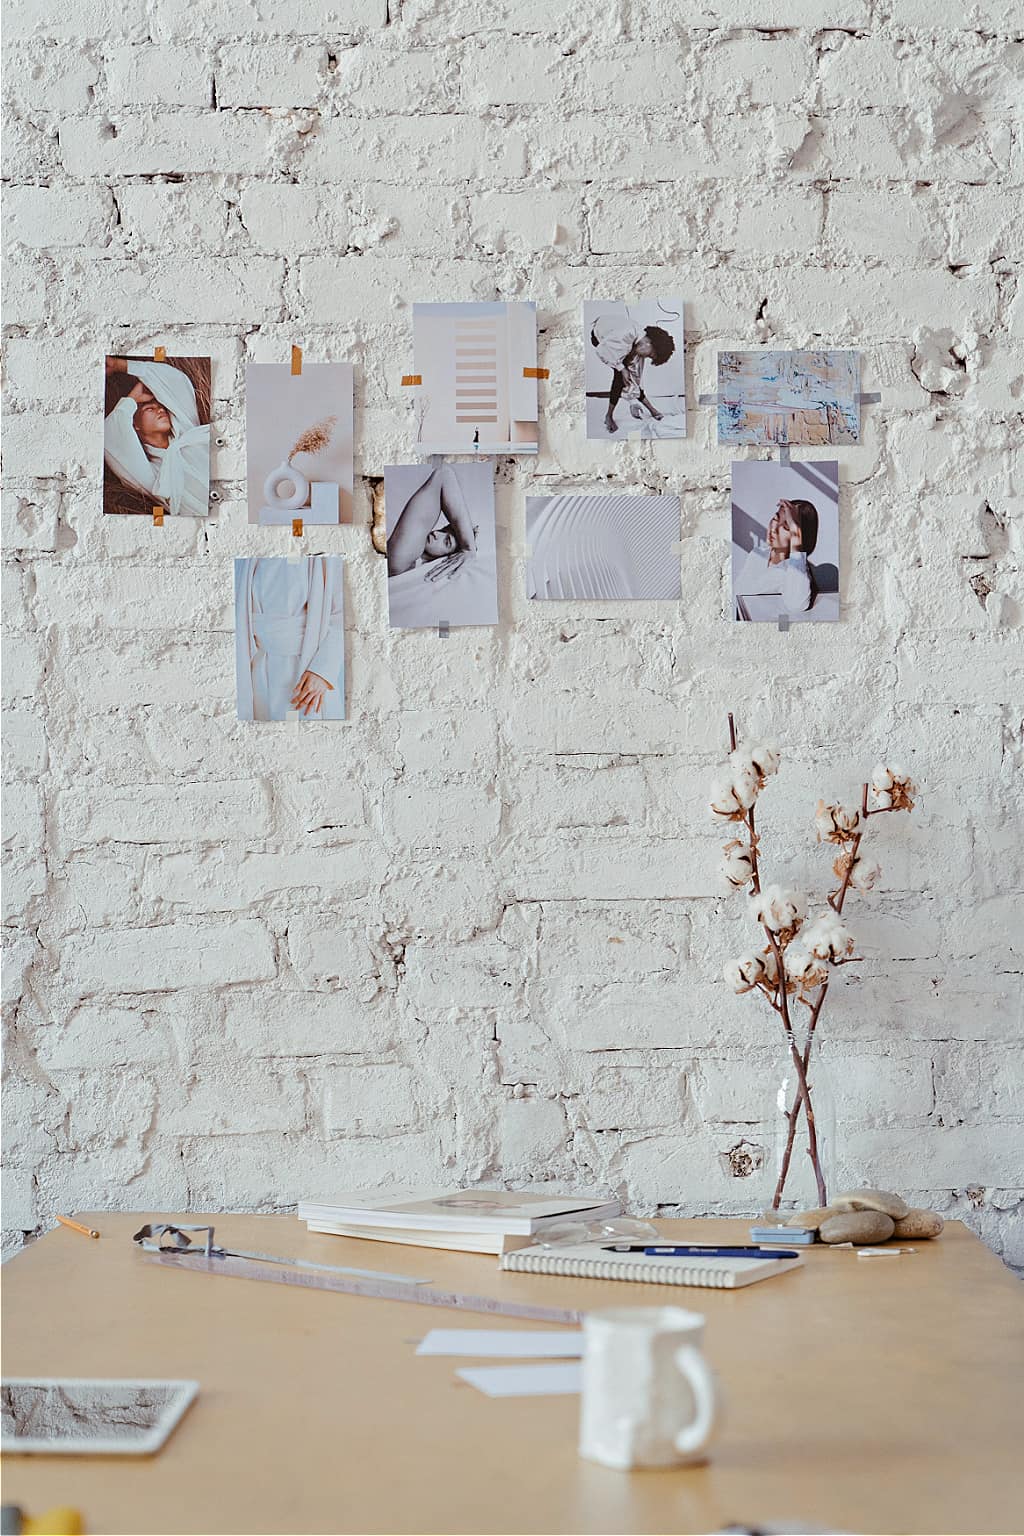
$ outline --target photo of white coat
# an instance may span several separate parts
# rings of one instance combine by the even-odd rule
[[[472,453],[535,454],[538,450],[538,407],[536,305],[530,302],[417,303],[413,305],[414,372],[420,379],[413,402],[416,421],[416,448],[421,454]]]
[[[684,303],[680,298],[659,298],[626,301],[586,301],[583,306],[586,408],[586,434],[589,439],[610,441],[635,436],[646,438],[681,438],[686,436],[684,337]]]
[[[247,721],[320,720],[339,721],[345,719],[343,565],[341,557],[317,555],[294,560],[283,557],[259,557],[235,559],[235,628],[238,719]]]
[[[209,511],[211,382],[210,358],[193,357],[171,358],[158,362],[149,358],[109,355],[105,360],[103,509],[108,514],[151,516],[158,509],[171,516],[206,517]]]
[[[732,464],[732,579],[735,620],[747,622],[777,622],[783,615],[791,622],[831,622],[839,619],[839,530],[838,507],[839,466],[837,461],[777,462],[742,461]]]
[[[321,525],[351,521],[354,467],[353,444],[353,369],[349,363],[302,363],[301,373],[293,373],[289,364],[249,364],[246,369],[246,444],[249,523],[289,526],[294,518],[301,518],[304,524]]]
[[[677,601],[682,597],[679,547],[680,531],[679,497],[600,494],[528,497],[526,510],[527,574],[527,597],[531,599],[643,599]]]
[[[384,468],[389,614],[391,628],[436,628],[440,626],[494,625],[498,622],[494,482],[492,463],[439,463],[392,466]]]

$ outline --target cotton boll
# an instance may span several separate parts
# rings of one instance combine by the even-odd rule
[[[747,749],[749,757],[764,779],[777,772],[781,759],[778,747],[774,743],[764,742],[755,745]]]
[[[712,785],[710,809],[714,817],[729,820],[742,820],[749,806],[753,804],[753,797],[745,799],[733,782],[726,779],[716,779]]]
[[[852,839],[859,827],[861,818],[859,809],[854,806],[845,806],[838,804],[826,804],[823,800],[819,800],[815,814],[815,825],[819,842],[824,841],[839,843]]]
[[[762,784],[761,778],[752,763],[734,760],[737,754],[732,754],[729,761],[732,782],[739,799],[748,808],[754,804]]]
[[[880,864],[875,860],[864,857],[856,857],[851,870],[849,884],[855,889],[862,893],[867,893],[872,890],[880,878],[882,872]]]
[[[797,927],[806,910],[806,899],[797,891],[772,884],[750,898],[750,912],[754,920],[774,933]]]
[[[767,975],[765,963],[762,956],[750,952],[727,963],[723,971],[724,980],[736,993],[741,995],[755,988]]]
[[[800,945],[816,958],[824,960],[838,960],[852,953],[854,946],[853,936],[835,912],[823,914],[805,925],[800,937]]]
[[[901,767],[888,767],[881,764],[876,766],[872,773],[871,787],[879,809],[912,810],[914,803],[912,797],[917,787]]]
[[[720,871],[729,888],[741,888],[750,882],[753,874],[753,857],[751,849],[745,843],[733,842],[726,845]]]
[[[788,977],[799,985],[801,989],[810,988],[819,985],[827,979],[827,969],[815,955],[801,942],[796,942],[788,946],[785,955],[785,969]]]

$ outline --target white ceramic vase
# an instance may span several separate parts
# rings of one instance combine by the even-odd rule
[[[296,510],[305,506],[309,493],[309,481],[293,464],[285,461],[268,475],[264,483],[264,495],[268,506],[276,507],[287,510]],[[284,491],[283,487],[291,485],[291,491]]]

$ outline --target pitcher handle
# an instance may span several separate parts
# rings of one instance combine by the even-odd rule
[[[696,1405],[696,1416],[693,1422],[678,1433],[675,1443],[677,1451],[683,1455],[693,1454],[701,1450],[709,1441],[715,1425],[717,1395],[713,1377],[701,1352],[691,1345],[684,1345],[677,1352],[675,1358],[677,1367],[686,1378],[692,1389]]]

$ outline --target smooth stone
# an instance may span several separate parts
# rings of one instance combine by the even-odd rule
[[[867,1188],[855,1190],[835,1197],[831,1203],[835,1209],[859,1211],[866,1210],[883,1212],[895,1220],[903,1219],[908,1215],[911,1209],[903,1199],[895,1193]]]
[[[787,1218],[785,1224],[788,1227],[814,1231],[819,1229],[823,1221],[836,1214],[836,1209],[830,1205],[826,1207],[814,1209],[806,1212],[797,1212]]]
[[[855,1244],[882,1242],[893,1236],[896,1229],[893,1219],[882,1211],[870,1210],[845,1210],[829,1217],[821,1225],[818,1230],[819,1239],[827,1243],[841,1243],[850,1242]]]
[[[921,1208],[911,1208],[906,1216],[895,1222],[895,1235],[900,1238],[927,1239],[940,1235],[944,1227],[944,1219],[936,1212]]]

